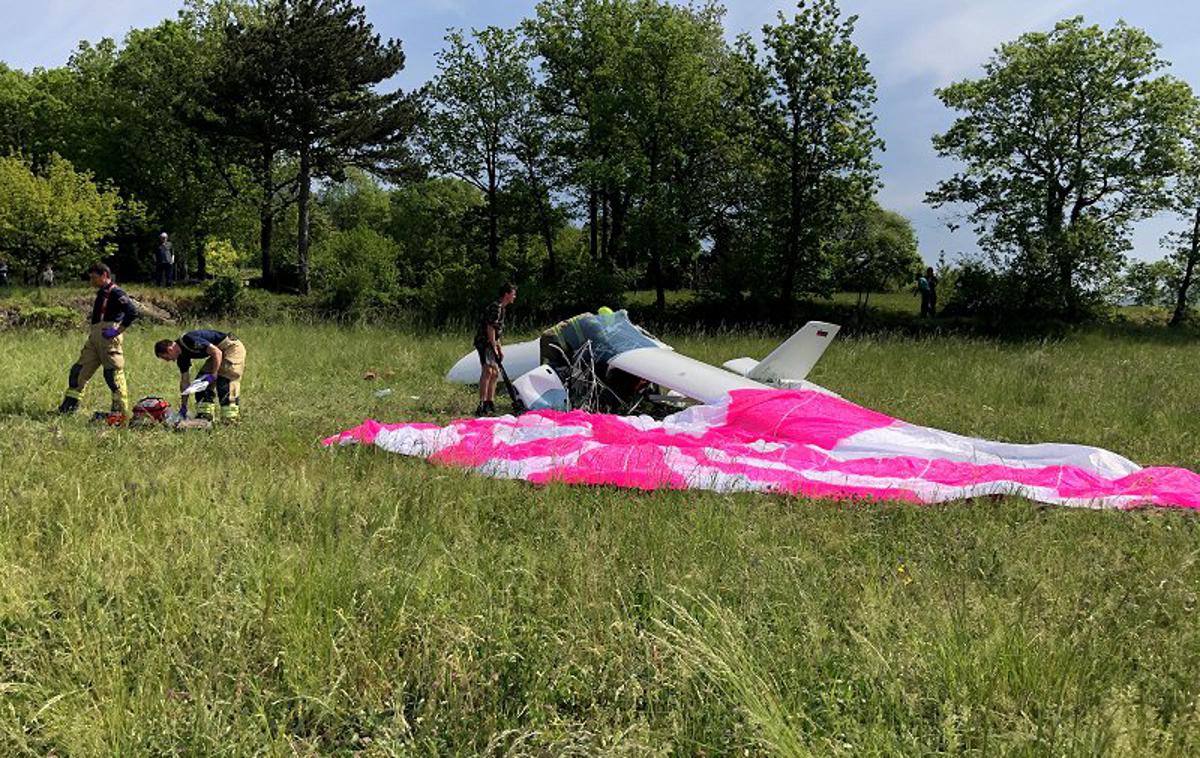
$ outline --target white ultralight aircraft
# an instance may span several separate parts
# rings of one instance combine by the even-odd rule
[[[608,365],[683,396],[704,403],[720,402],[731,390],[745,388],[802,388],[834,395],[831,391],[807,381],[806,377],[840,329],[839,325],[811,320],[759,362],[748,356],[731,360],[718,367],[676,352],[669,345],[644,335],[641,346],[620,351],[607,360]],[[527,388],[535,385],[534,395],[543,394],[547,381],[557,382],[557,378],[549,367],[540,366],[539,339],[504,346],[504,362],[506,370],[516,388],[525,396]],[[460,359],[447,374],[446,378],[450,383],[474,384],[478,382],[480,370],[477,354],[473,351]],[[613,315],[618,321],[636,330],[622,310]],[[530,398],[525,399],[530,408],[538,407]]]

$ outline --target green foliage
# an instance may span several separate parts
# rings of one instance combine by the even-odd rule
[[[720,78],[730,56],[722,35],[719,9],[714,5],[680,6],[654,0],[623,0],[606,4],[579,0],[547,0],[538,4],[536,16],[525,27],[540,58],[544,81],[539,95],[561,136],[555,144],[571,185],[585,203],[590,254],[611,260],[626,271],[642,270],[656,289],[660,307],[665,286],[696,257],[720,161],[711,160],[727,137],[722,131]]]
[[[515,31],[490,27],[473,33],[470,40],[459,30],[450,30],[445,37],[445,46],[437,55],[438,73],[427,89],[429,108],[420,135],[421,148],[434,170],[470,183],[485,194],[487,213],[487,252],[489,264],[494,268],[499,264],[499,221],[498,194],[516,169],[513,153],[517,142],[518,119],[522,105],[530,101],[534,85],[529,68],[530,51]]]
[[[1173,286],[1176,275],[1176,269],[1170,261],[1161,260],[1152,262],[1138,261],[1130,263],[1124,274],[1121,292],[1123,301],[1140,306],[1157,306],[1174,305],[1175,292]]]
[[[240,268],[242,257],[239,252],[229,240],[210,238],[204,242],[204,254],[207,264],[208,272],[216,278],[240,278]]]
[[[894,290],[911,284],[923,269],[923,262],[918,252],[916,235],[909,220],[895,212],[886,210],[873,203],[865,210],[847,217],[831,242],[835,249],[835,285],[838,290],[867,293]]]
[[[979,79],[959,81],[936,92],[946,106],[962,113],[948,131],[933,138],[939,154],[963,161],[965,169],[940,183],[927,199],[935,205],[962,203],[993,263],[1023,278],[1042,282],[1035,307],[1078,319],[1096,304],[1096,294],[1111,289],[1120,271],[1130,223],[1165,205],[1165,180],[1175,172],[1181,157],[1180,142],[1194,106],[1188,85],[1158,72],[1167,65],[1157,54],[1158,45],[1146,33],[1121,22],[1107,32],[1076,17],[1057,24],[1051,33],[1029,33],[999,48]],[[1010,308],[1029,306],[1019,301]]]
[[[50,154],[43,171],[35,171],[31,162],[18,156],[0,157],[0,250],[5,252],[10,262],[31,271],[50,265],[76,272],[111,250],[106,240],[116,229],[121,203],[116,191],[96,185],[90,173],[77,171],[68,161],[55,154]]]
[[[205,314],[224,316],[236,315],[239,311],[245,294],[245,288],[239,277],[217,277],[207,283],[200,300],[200,308]]]
[[[410,286],[419,287],[424,285],[428,277],[444,267],[455,263],[478,262],[483,258],[478,251],[484,246],[473,219],[485,201],[477,188],[461,180],[435,178],[406,185],[391,194],[391,212],[387,233],[401,248],[401,280]]]
[[[201,309],[208,315],[231,316],[242,312],[245,301],[245,288],[240,268],[241,255],[229,240],[209,238],[204,243],[204,253],[208,271],[214,277],[206,284],[200,300]]]
[[[372,308],[393,305],[400,289],[397,265],[400,255],[400,247],[392,240],[367,226],[359,226],[347,231],[334,231],[314,249],[313,268],[313,279],[327,306],[338,313],[359,314]]]
[[[830,260],[822,246],[845,217],[867,205],[877,184],[877,166],[872,155],[884,145],[874,132],[875,81],[868,68],[868,60],[852,40],[856,17],[843,18],[834,0],[800,1],[797,13],[790,21],[781,13],[777,24],[763,28],[764,60],[759,64],[757,48],[746,38],[740,40],[740,55],[751,70],[758,101],[753,106],[756,123],[754,138],[766,158],[766,218],[780,242],[765,263],[778,273],[779,297],[785,307],[791,304],[795,291],[827,293],[831,290]]]
[[[81,320],[79,314],[68,307],[56,305],[41,306],[37,305],[20,308],[16,324],[24,327],[57,330],[64,330],[77,328]]]
[[[347,169],[345,181],[332,184],[321,193],[319,203],[329,217],[330,223],[338,230],[347,231],[360,227],[366,227],[382,233],[386,232],[391,214],[389,193],[368,174],[359,169]]]

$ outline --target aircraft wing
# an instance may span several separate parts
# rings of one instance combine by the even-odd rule
[[[640,348],[620,354],[610,361],[608,365],[703,403],[714,403],[720,401],[730,390],[749,388],[766,390],[769,386],[758,381],[706,363],[679,353],[658,348]],[[812,390],[836,397],[837,393],[807,381],[783,381],[778,387]]]
[[[504,365],[509,376],[515,379],[538,367],[540,363],[540,350],[539,339],[503,346],[504,354]],[[480,377],[480,366],[477,352],[473,350],[465,355],[451,368],[446,377],[447,382],[460,384],[477,384]]]
[[[730,390],[745,388],[766,389],[766,385],[678,353],[654,347],[647,347],[628,351],[617,356],[608,362],[610,366],[704,403],[719,402]]]

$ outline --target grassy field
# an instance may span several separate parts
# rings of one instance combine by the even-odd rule
[[[4,331],[0,381],[0,755],[232,754],[879,754],[1188,755],[1200,752],[1200,522],[1185,514],[1084,512],[997,498],[930,507],[824,503],[770,496],[632,492],[493,481],[368,449],[322,449],[316,441],[366,418],[444,420],[473,408],[471,390],[442,383],[439,375],[468,348],[467,337],[253,323],[235,325],[249,351],[242,424],[205,433],[105,429],[49,417],[83,337],[74,333]],[[958,338],[840,338],[812,377],[849,398],[915,422],[1010,441],[1070,441],[1105,446],[1143,463],[1200,467],[1200,343],[1160,333],[1136,339],[1091,331],[1062,341],[1006,343]],[[150,356],[152,341],[178,332],[142,324],[126,338],[133,393],[173,395],[175,370]],[[665,336],[685,352],[710,360],[766,353],[776,339],[733,334]],[[89,389],[88,408],[108,404],[98,376]]]

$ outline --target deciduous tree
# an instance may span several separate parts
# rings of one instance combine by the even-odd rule
[[[1164,206],[1166,182],[1176,168],[1184,120],[1190,111],[1191,93],[1185,84],[1160,72],[1167,65],[1158,55],[1158,44],[1143,31],[1122,22],[1106,31],[1077,17],[1058,23],[1052,31],[1030,33],[1002,46],[984,66],[984,76],[951,84],[936,93],[945,105],[961,113],[948,131],[933,138],[938,153],[965,163],[964,169],[940,183],[927,197],[932,205],[961,204],[994,263],[1029,281],[1045,284],[1023,289],[1031,299],[1043,294],[1041,301],[1020,304],[1051,310],[1071,318],[1080,316],[1118,274],[1131,223]]]

